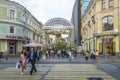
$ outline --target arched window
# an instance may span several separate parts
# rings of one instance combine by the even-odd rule
[[[102,20],[103,27],[103,31],[113,30],[113,16],[106,16],[108,17],[104,17]]]

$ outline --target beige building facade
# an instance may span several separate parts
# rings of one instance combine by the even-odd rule
[[[82,27],[81,31],[83,44],[82,45],[83,49],[86,50],[98,50],[100,54],[117,55],[120,51],[120,45],[119,28],[119,7],[118,9],[119,5],[119,0],[91,0],[89,5],[84,15],[82,15]]]

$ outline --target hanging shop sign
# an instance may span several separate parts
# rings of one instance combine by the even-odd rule
[[[104,44],[107,48],[109,46],[109,42],[105,42]]]

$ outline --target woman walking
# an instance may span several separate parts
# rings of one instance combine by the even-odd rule
[[[85,60],[88,61],[89,55],[89,51],[87,50],[85,54]]]
[[[99,54],[98,50],[96,50],[95,55],[96,60],[98,60],[99,56]]]
[[[26,57],[27,55],[25,50],[24,49],[21,53],[20,57],[20,61],[22,69],[21,75],[24,74],[24,69],[26,69],[26,64],[27,62]]]

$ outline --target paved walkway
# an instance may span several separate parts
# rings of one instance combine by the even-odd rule
[[[36,73],[31,76],[29,74],[30,67],[28,65],[28,69],[25,71],[24,75],[20,75],[20,71],[22,70],[18,69],[15,69],[15,67],[11,67],[1,70],[0,71],[0,80],[93,80],[90,78],[101,78],[98,80],[116,80],[116,79],[109,75],[105,72],[101,70],[98,70],[96,67],[96,66],[89,64],[39,64],[41,65],[37,65],[37,73]]]
[[[70,62],[69,59],[67,58],[52,58],[48,59],[41,59],[40,63],[48,63],[46,64],[50,63],[54,64],[55,63],[66,63]],[[117,66],[120,66],[120,58],[113,57],[109,57],[105,58],[104,57],[100,57],[99,60],[100,61],[103,63],[110,63]],[[71,63],[96,63],[96,61],[94,60],[89,59],[88,61],[85,61],[84,57],[83,57],[79,55],[71,61]],[[10,64],[9,63],[11,64],[12,63],[16,63],[18,61],[18,57],[11,57],[7,59],[9,60],[7,61],[6,62],[5,58],[0,59],[0,62],[1,64],[4,63],[2,64],[6,63]]]
[[[8,78],[10,76],[9,80],[13,80],[18,80],[18,78],[22,80],[25,78],[25,80],[27,80],[28,77],[28,80],[40,80],[38,79],[45,80],[61,80],[64,78],[60,77],[61,78],[59,79],[55,78],[55,76],[59,77],[60,76],[62,76],[67,80],[68,78],[68,80],[79,80],[79,78],[81,78],[81,80],[84,80],[88,78],[79,77],[84,74],[81,73],[84,73],[85,75],[85,72],[88,73],[85,71],[79,71],[80,70],[83,68],[79,65],[85,65],[83,64],[87,65],[83,67],[87,68],[83,70],[87,70],[89,71],[89,69],[88,67],[95,65],[93,66],[95,67],[90,69],[97,70],[98,72],[100,71],[95,68],[99,65],[97,65],[97,61],[93,60],[85,61],[84,57],[78,56],[79,57],[75,58],[71,61],[68,60],[70,59],[64,58],[59,58],[61,59],[56,58],[48,59],[42,59],[38,65],[37,63],[38,73],[32,76],[36,76],[34,77],[29,76],[29,67],[28,65],[28,69],[25,73],[25,75],[21,75],[24,77],[22,78],[21,79],[20,70],[14,68],[13,66],[15,66],[15,65],[18,60],[18,58],[16,57],[12,57],[7,60],[9,61],[5,61],[5,60],[3,57],[0,63],[0,80],[8,80],[5,76],[8,75]],[[116,78],[116,80],[119,80],[120,78],[119,73],[120,75],[120,58],[112,57],[110,57],[106,59],[104,57],[100,57],[99,59],[99,63],[100,61],[102,65],[102,70],[104,70],[99,72],[101,73],[110,74],[107,76],[111,75],[110,77],[112,76]],[[69,69],[68,71],[58,71],[61,70],[66,70]],[[110,80],[114,80],[113,78],[109,78],[111,79],[107,79]],[[74,69],[74,64],[77,67],[75,68]],[[77,78],[74,78],[75,74]],[[72,73],[73,77],[72,78],[71,75]],[[55,69],[56,71],[52,70]],[[64,77],[68,76],[67,78]],[[70,79],[68,77],[71,77],[71,78]],[[92,73],[94,72],[89,72],[91,73]],[[65,74],[67,76],[64,76]],[[69,65],[64,65],[67,64]],[[75,71],[70,71],[73,70]],[[77,71],[78,69],[78,72]],[[63,74],[64,72],[64,75]],[[57,75],[54,75],[55,74]],[[1,77],[2,76],[4,77]],[[88,77],[89,78],[89,75]],[[56,79],[53,79],[54,78]]]

